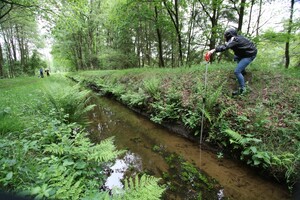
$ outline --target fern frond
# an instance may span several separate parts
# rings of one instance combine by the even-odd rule
[[[224,117],[226,113],[233,109],[234,107],[235,106],[231,106],[227,108],[222,110],[219,114],[216,121],[218,121]]]
[[[84,184],[82,183],[82,179],[78,179],[80,180],[76,181],[76,175],[67,175],[69,176],[65,176],[63,180],[60,181],[62,182],[57,182],[51,185],[51,187],[53,187],[57,189],[56,193],[55,193],[54,197],[58,199],[80,199],[80,197],[84,190]]]
[[[129,179],[125,179],[124,189],[124,193],[122,193],[115,195],[116,199],[129,200],[141,200],[139,199],[148,200],[156,200],[161,199],[161,197],[164,191],[165,191],[165,187],[163,186],[159,186],[158,184],[159,178],[157,178],[147,175],[143,175],[139,178],[137,175],[135,178],[130,177]]]
[[[94,146],[92,146],[89,150],[89,155],[88,160],[91,160],[99,162],[108,162],[113,160],[126,151],[120,151],[116,150],[116,148],[113,143],[114,138],[112,137],[111,137]]]
[[[224,132],[235,142],[241,145],[242,146],[244,146],[243,139],[242,135],[241,135],[237,132],[234,131],[230,129],[226,129]]]
[[[46,145],[46,147],[44,151],[45,152],[47,152],[59,155],[63,155],[65,152],[65,148],[60,144],[51,143],[50,145]]]
[[[210,112],[206,109],[203,110],[201,107],[201,110],[203,113],[206,119],[208,119],[209,122],[212,123],[212,118]]]
[[[81,120],[86,113],[92,109],[93,109],[94,105],[89,105],[90,99],[90,95],[91,91],[87,90],[84,90],[80,89],[80,85],[78,84],[72,87],[71,86],[67,86],[63,88],[62,88],[55,84],[46,89],[48,89],[47,95],[49,101],[55,109],[58,115],[58,117],[69,115],[67,119],[68,122],[86,122],[83,120]]]
[[[213,93],[208,95],[207,99],[207,103],[206,103],[208,108],[211,109],[216,103],[218,99],[221,95],[222,94],[223,84],[219,86]]]

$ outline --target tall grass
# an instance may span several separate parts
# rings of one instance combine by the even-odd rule
[[[29,109],[32,108],[36,108],[38,103],[40,103],[37,97],[43,96],[42,87],[43,89],[43,81],[35,78],[20,78],[16,80],[14,79],[0,79],[0,94],[1,92],[0,101],[0,132],[2,135],[9,132],[19,131],[22,130],[27,122],[33,116],[28,112],[36,112],[36,109]],[[22,117],[22,120],[19,118]],[[26,115],[23,114],[26,113]]]

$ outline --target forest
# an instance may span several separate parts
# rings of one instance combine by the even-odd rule
[[[151,66],[160,67],[181,67],[195,65],[201,63],[205,51],[223,43],[223,31],[229,27],[235,27],[240,33],[251,38],[257,43],[265,46],[272,45],[272,49],[261,49],[276,55],[276,64],[282,64],[286,67],[299,67],[299,27],[299,11],[293,5],[298,5],[297,1],[235,0],[189,0],[160,1],[120,0],[113,1],[105,0],[72,0],[50,1],[36,0],[32,1],[2,0],[0,18],[1,33],[0,50],[0,77],[15,77],[21,75],[33,75],[37,69],[51,67],[53,71],[58,70],[63,71],[109,69],[120,69]],[[265,30],[267,26],[278,13],[273,13],[273,16],[263,17],[272,11],[267,8],[275,2],[281,2],[286,10],[284,17],[274,26]],[[47,55],[43,56],[42,48],[49,48],[51,44],[51,59]],[[231,58],[228,53],[221,56],[216,60]]]
[[[300,2],[296,0],[0,0],[0,147],[0,189],[17,195],[42,199],[167,199],[170,192],[180,190],[169,182],[170,174],[165,173],[158,179],[145,171],[134,177],[125,177],[123,190],[110,191],[102,188],[109,174],[108,166],[130,149],[116,149],[114,136],[94,144],[90,138],[88,114],[98,106],[91,103],[92,89],[99,95],[107,96],[138,112],[156,124],[162,125],[169,124],[183,127],[188,138],[201,144],[203,139],[213,150],[220,164],[225,157],[241,163],[255,171],[261,176],[283,186],[288,192],[277,191],[280,195],[266,197],[273,199],[289,199],[299,178],[300,160],[300,106],[300,47]],[[233,27],[242,35],[254,42],[258,50],[257,57],[249,67],[245,76],[247,95],[234,98],[229,95],[236,85],[233,69],[234,64],[232,50],[215,54],[208,63],[204,58],[205,53],[224,43],[224,31]],[[205,192],[216,193],[219,184],[212,181],[190,163],[173,155],[164,158],[170,163],[180,159],[178,175],[192,192],[189,199],[211,199]],[[225,199],[252,199],[239,197],[225,188]],[[149,148],[158,154],[167,155],[159,144]],[[49,76],[41,77],[40,70],[51,72]],[[201,183],[194,185],[197,177]],[[133,138],[138,143],[140,139]]]

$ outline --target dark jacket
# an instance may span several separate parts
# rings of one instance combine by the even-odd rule
[[[257,48],[255,46],[253,42],[252,42],[248,39],[242,36],[238,35],[234,29],[228,29],[230,30],[226,31],[224,35],[227,41],[228,42],[224,45],[221,45],[217,47],[216,48],[216,52],[220,52],[224,51],[228,49],[232,49],[234,52],[234,54],[240,58],[245,58],[249,57],[256,56],[257,52]]]

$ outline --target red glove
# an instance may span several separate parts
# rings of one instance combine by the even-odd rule
[[[204,57],[205,61],[209,62],[211,57],[211,53],[209,52],[207,52]]]

